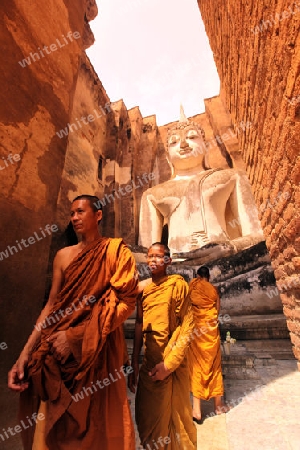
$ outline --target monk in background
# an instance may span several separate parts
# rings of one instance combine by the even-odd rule
[[[27,425],[22,437],[25,450],[132,450],[135,446],[134,430],[127,398],[125,377],[128,373],[125,363],[125,343],[122,324],[134,310],[137,293],[137,278],[134,258],[122,240],[100,237],[98,223],[102,217],[102,211],[99,207],[99,199],[93,196],[83,195],[75,198],[71,207],[71,221],[75,232],[81,235],[82,239],[77,245],[64,248],[56,254],[53,265],[53,280],[49,298],[37,321],[33,331],[18,359],[9,373],[8,384],[9,388],[21,394],[20,419]],[[26,417],[37,417],[36,426],[29,426]]]
[[[193,329],[193,319],[188,297],[188,285],[180,275],[166,275],[166,268],[171,262],[169,247],[161,243],[155,243],[149,248],[147,256],[147,263],[152,273],[152,281],[144,288],[142,296],[138,299],[134,346],[132,360],[133,373],[129,375],[129,388],[134,393],[138,377],[136,400],[136,421],[142,445],[147,450],[195,450],[197,446],[196,429],[192,420],[192,410],[190,400],[190,391],[188,365],[186,357],[190,335]],[[139,372],[139,355],[144,337],[145,350],[143,362]]]
[[[197,424],[202,424],[201,409],[201,399],[206,400],[214,398],[215,413],[220,414],[230,409],[223,403],[222,398],[224,393],[223,380],[221,368],[221,358],[220,335],[218,325],[218,319],[220,308],[220,298],[217,290],[209,281],[210,276],[209,269],[205,266],[201,266],[197,272],[197,277],[191,281],[189,288],[189,297],[191,302],[195,326],[194,332],[197,336],[191,342],[188,355],[191,383],[191,389],[193,396],[193,419]]]

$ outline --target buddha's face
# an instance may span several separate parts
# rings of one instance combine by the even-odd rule
[[[198,131],[193,125],[180,129],[173,130],[168,138],[168,149],[169,159],[175,170],[182,170],[194,168],[202,164],[204,156],[205,145],[199,130]]]

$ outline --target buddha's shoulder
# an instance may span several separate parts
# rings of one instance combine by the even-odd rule
[[[161,183],[160,183],[152,187],[147,189],[143,194],[147,196],[152,195],[156,197],[157,197],[157,195],[161,194],[165,195],[166,192],[170,190],[172,191],[178,185],[178,181],[172,179]]]
[[[212,169],[200,172],[196,175],[180,179],[175,178],[156,185],[146,190],[143,195],[147,197],[149,196],[153,196],[157,198],[161,196],[181,194],[185,192],[185,189],[192,185],[203,182],[205,185],[223,183],[232,180],[244,179],[247,180],[247,176],[244,171],[230,168],[226,169]]]
[[[245,178],[247,179],[247,175],[244,171],[237,169],[230,168],[226,169],[213,169],[207,172],[203,182],[208,183],[212,181],[214,182],[214,183],[219,181],[222,182],[236,179],[234,180]]]

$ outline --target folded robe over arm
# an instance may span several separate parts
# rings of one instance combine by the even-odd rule
[[[30,388],[21,394],[20,419],[25,418],[32,408],[37,408],[40,400],[47,401],[46,436],[46,443],[50,450],[132,450],[134,446],[134,431],[126,391],[126,381],[121,369],[125,361],[124,354],[125,343],[122,325],[128,316],[134,311],[137,292],[137,280],[135,262],[131,253],[121,239],[102,238],[89,245],[70,263],[65,272],[65,282],[52,311],[44,323],[40,343],[33,353],[28,366]],[[49,351],[49,347],[46,338],[54,332],[65,330],[72,353],[65,364],[61,364]],[[31,426],[23,435],[24,450],[28,450],[32,448],[34,430]]]

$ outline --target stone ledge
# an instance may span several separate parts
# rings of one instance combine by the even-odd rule
[[[225,339],[226,332],[230,331],[231,336],[239,340],[258,339],[289,339],[289,334],[286,323],[286,317],[282,314],[270,314],[268,315],[253,315],[237,316],[231,317],[231,321],[221,325],[220,330],[222,339]]]

